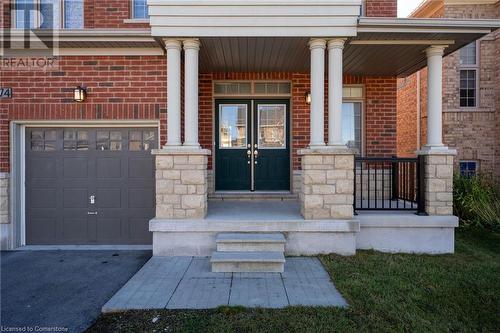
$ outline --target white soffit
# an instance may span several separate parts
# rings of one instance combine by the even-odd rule
[[[344,71],[353,74],[407,76],[425,67],[427,63],[425,51],[430,45],[446,45],[445,57],[473,41],[485,36],[500,27],[500,20],[466,20],[444,19],[412,19],[360,18],[358,28],[358,34],[349,41],[344,52]]]
[[[152,36],[160,37],[282,37],[355,36],[358,19],[362,0],[214,0],[148,0]]]

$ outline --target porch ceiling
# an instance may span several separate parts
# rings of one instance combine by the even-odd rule
[[[448,45],[445,51],[445,57],[473,41],[484,36],[500,26],[500,20],[456,20],[386,19],[372,19],[360,18],[357,35],[348,39],[344,52],[344,72],[351,75],[407,76],[427,65],[425,50],[431,45]],[[200,71],[207,72],[310,72],[310,52],[308,46],[309,37],[208,37],[201,39],[202,45],[200,53]]]

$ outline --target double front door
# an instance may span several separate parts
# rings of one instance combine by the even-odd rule
[[[215,162],[215,189],[221,191],[229,191],[233,190],[244,191],[290,191],[290,133],[289,100],[218,100],[215,104],[216,125],[215,142],[216,147]]]

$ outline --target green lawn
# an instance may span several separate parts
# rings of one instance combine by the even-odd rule
[[[141,331],[174,332],[350,332],[356,331],[373,332],[468,332],[472,331],[491,332],[500,331],[500,235],[484,232],[469,232],[457,232],[456,254],[436,256],[420,255],[385,254],[369,251],[359,251],[355,257],[344,257],[333,255],[321,257],[322,262],[330,273],[335,284],[350,304],[349,309],[327,308],[293,307],[280,310],[228,308],[200,311],[137,311],[101,316],[89,332],[134,332]],[[157,316],[156,323],[151,321]]]

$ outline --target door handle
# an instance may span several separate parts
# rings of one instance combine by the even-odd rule
[[[87,212],[87,215],[96,215],[99,213],[96,211],[94,212]]]

